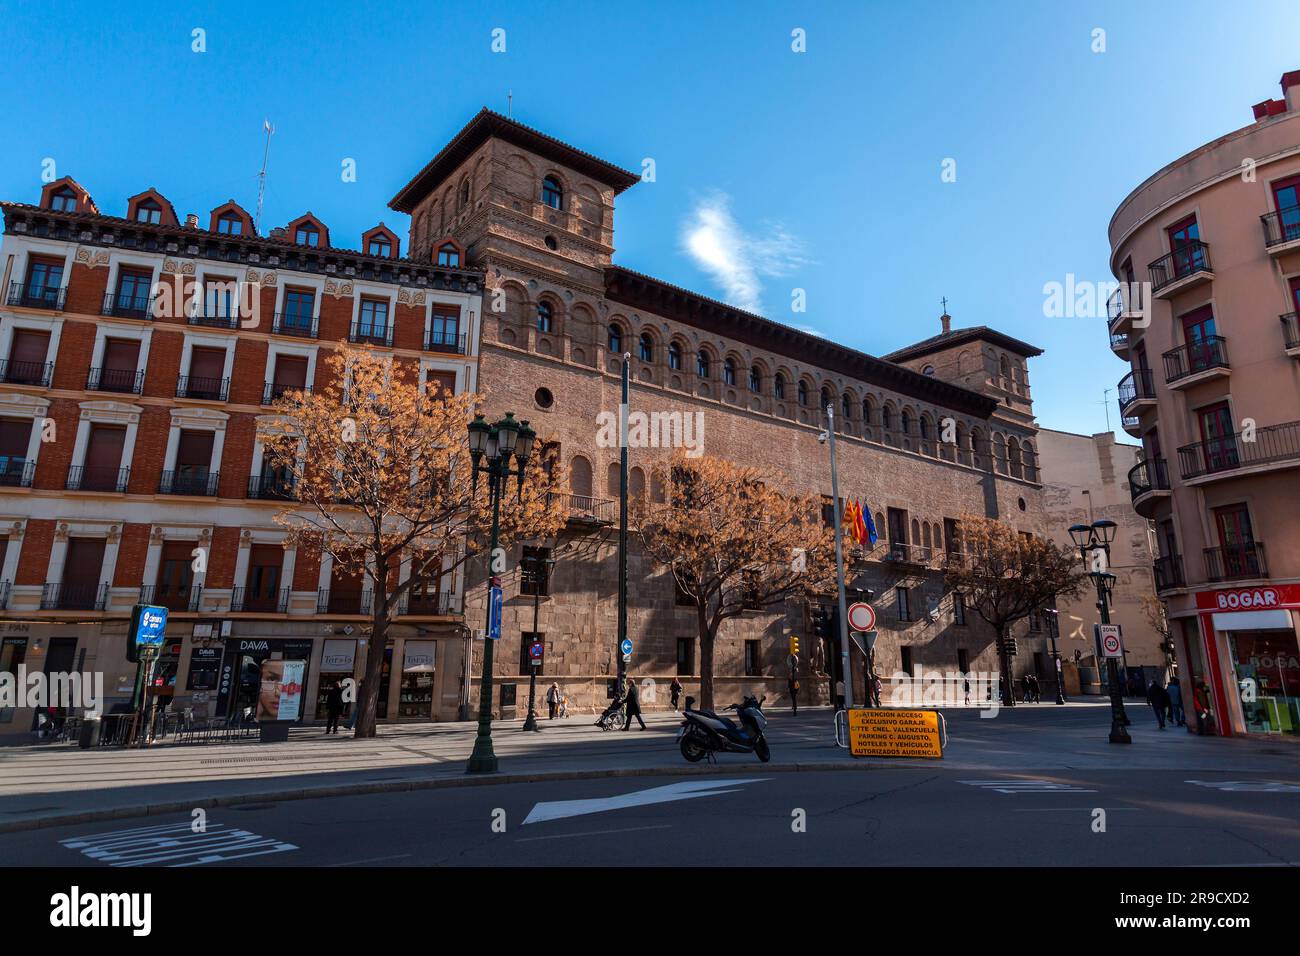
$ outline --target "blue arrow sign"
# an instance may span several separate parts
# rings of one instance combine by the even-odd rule
[[[501,635],[502,611],[502,589],[498,586],[490,587],[488,638],[494,640],[500,639]]]
[[[633,643],[630,638],[626,638],[621,641],[620,647],[621,653],[625,656],[631,656],[633,649]]]

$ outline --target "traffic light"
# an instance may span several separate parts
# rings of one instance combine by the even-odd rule
[[[790,653],[793,655],[798,655],[800,650],[799,637],[796,635],[791,635],[789,640],[790,644]]]
[[[1007,656],[1014,657],[1018,654],[1018,647],[1016,637],[1008,637],[1004,638],[1003,645],[1003,649]]]

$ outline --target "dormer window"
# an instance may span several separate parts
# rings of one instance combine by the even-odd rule
[[[221,234],[236,236],[242,234],[243,228],[243,222],[239,217],[233,214],[228,213],[220,216],[217,222],[217,231]]]
[[[549,333],[553,331],[553,311],[551,305],[546,302],[540,302],[537,307],[536,320],[536,324],[538,332]]]
[[[318,247],[320,242],[320,231],[310,224],[303,224],[298,226],[295,232],[295,243],[302,246]]]
[[[563,208],[563,189],[559,182],[553,177],[548,176],[543,181],[542,185],[541,200],[544,205],[554,209],[559,210]]]
[[[137,205],[135,219],[139,222],[153,224],[160,224],[162,211],[160,206],[155,202],[151,200],[143,200]]]
[[[383,236],[376,236],[369,240],[367,246],[367,254],[373,256],[389,257],[392,253],[392,244],[390,240]]]
[[[52,194],[51,201],[51,208],[56,211],[73,212],[76,210],[77,202],[76,194],[68,187],[64,187]]]
[[[437,265],[455,268],[460,267],[460,253],[457,247],[452,243],[447,243],[439,248],[437,258]]]

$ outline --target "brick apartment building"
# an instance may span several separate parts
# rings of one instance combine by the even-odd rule
[[[130,198],[122,216],[103,214],[79,183],[67,177],[44,186],[37,206],[5,202],[0,352],[0,670],[104,671],[108,704],[130,698],[135,668],[125,661],[126,618],[137,601],[165,605],[171,612],[159,691],[201,714],[232,715],[255,700],[260,661],[268,656],[308,660],[305,716],[313,717],[324,681],[360,670],[369,596],[360,580],[337,574],[327,556],[288,549],[273,517],[292,497],[292,488],[264,465],[256,424],[284,389],[324,385],[320,352],[343,340],[365,344],[415,368],[423,381],[458,390],[475,389],[482,275],[464,267],[462,250],[450,242],[422,261],[400,257],[400,237],[381,223],[360,236],[360,252],[336,247],[324,222],[308,213],[262,237],[249,214],[232,201],[214,208],[202,228],[196,215],[181,223],[167,199],[152,188]],[[462,693],[465,644],[459,574],[441,582],[442,590],[408,602],[393,638],[380,709],[389,718],[453,715]],[[0,735],[27,733],[34,722],[31,711],[0,710]]]
[[[1300,653],[1296,638],[1300,605],[1300,361],[1300,70],[1282,76],[1282,96],[1254,106],[1254,122],[1192,151],[1156,172],[1126,197],[1112,217],[1109,230],[1112,270],[1125,286],[1111,302],[1108,328],[1112,350],[1132,366],[1118,390],[1123,428],[1143,443],[1143,460],[1130,477],[1134,508],[1157,525],[1156,587],[1168,610],[1185,684],[1206,682],[1214,731],[1221,733],[1300,733]]]
[[[572,494],[592,502],[592,516],[615,520],[618,449],[598,444],[599,414],[618,410],[621,353],[632,354],[632,411],[700,416],[704,452],[783,472],[797,490],[831,496],[827,448],[818,442],[827,403],[837,408],[841,493],[871,508],[881,538],[875,549],[853,554],[850,587],[870,591],[881,621],[876,666],[887,675],[914,667],[996,671],[992,634],[943,586],[941,564],[946,549],[956,547],[955,521],[964,511],[999,516],[1027,532],[1045,533],[1027,361],[1040,350],[988,328],[953,329],[946,314],[935,337],[880,359],[613,264],[615,197],[638,182],[637,175],[486,109],[471,120],[391,201],[392,208],[412,216],[410,243],[415,260],[427,259],[446,235],[465,247],[468,263],[486,274],[479,382],[490,410],[526,416],[569,471]],[[554,679],[581,708],[602,707],[616,660],[617,569],[612,545],[587,560],[559,560],[544,582],[537,632],[546,645],[544,686]],[[803,693],[825,701],[830,681],[809,678],[834,660],[833,646],[810,639],[822,607],[799,605],[748,613],[724,626],[717,652],[718,696],[724,702],[749,689],[784,697],[789,634],[803,635]],[[670,574],[649,564],[633,547],[629,562],[629,632],[636,648],[629,669],[658,704],[674,675],[692,692],[699,663],[693,609],[681,606]],[[517,572],[506,576],[505,634],[494,660],[500,695],[493,708],[508,716],[526,708],[525,634],[533,632],[533,586]],[[652,465],[673,451],[651,446],[630,451],[630,494],[662,494],[647,484]],[[470,580],[466,620],[480,628],[485,597],[481,581]],[[1043,640],[1023,640],[1017,668],[1033,667]],[[854,681],[861,701],[862,655],[854,652]],[[953,443],[941,441],[945,419],[955,422]]]

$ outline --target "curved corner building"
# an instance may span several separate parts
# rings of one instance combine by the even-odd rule
[[[1210,715],[1205,733],[1300,733],[1300,506],[1300,112],[1300,70],[1282,76],[1282,98],[1254,106],[1255,122],[1182,156],[1147,179],[1122,202],[1110,222],[1111,269],[1122,285],[1107,309],[1111,349],[1132,367],[1118,385],[1124,431],[1141,440],[1145,454],[1129,475],[1133,506],[1155,524],[1158,557],[1154,566],[1157,592],[1166,605],[1181,672],[1188,725],[1196,728],[1192,689],[1200,686]]]

